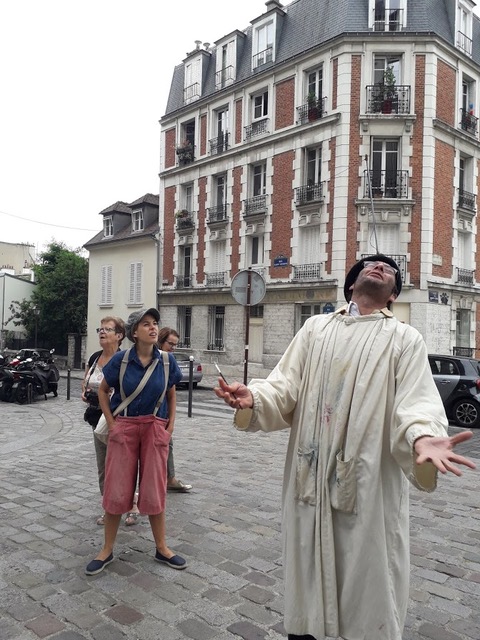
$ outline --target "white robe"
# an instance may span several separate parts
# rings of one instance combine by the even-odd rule
[[[421,435],[447,436],[448,422],[429,367],[425,343],[414,327],[398,322],[387,309],[371,315],[355,317],[338,312],[309,319],[293,340],[279,363],[266,380],[252,380],[249,386],[254,398],[254,409],[236,411],[235,427],[250,431],[291,428],[284,478],[282,518],[286,593],[285,598],[285,629],[295,635],[312,634],[317,640],[340,636],[346,640],[401,640],[407,607],[409,587],[409,523],[408,480],[418,488],[431,492],[436,487],[436,470],[431,463],[416,466],[413,442]]]

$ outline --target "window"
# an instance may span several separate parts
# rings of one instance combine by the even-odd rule
[[[253,69],[274,60],[274,25],[273,20],[267,23],[255,28],[253,49],[254,53],[252,61],[252,65]]]
[[[217,50],[215,83],[216,89],[220,89],[230,85],[235,81],[236,53],[236,48],[235,39],[229,42],[220,46]]]
[[[185,64],[184,87],[184,101],[186,105],[198,99],[201,94],[201,70],[202,66],[201,59],[198,58]]]
[[[307,77],[307,99],[311,98],[317,100],[321,100],[323,96],[323,69],[321,66],[319,69],[308,72]]]
[[[207,350],[224,350],[224,337],[225,315],[225,306],[209,306],[208,313],[208,341]]]
[[[299,305],[297,324],[299,330],[302,327],[307,319],[313,316],[321,313],[321,307],[318,303],[314,305]]]
[[[383,84],[385,80],[385,73],[389,67],[392,70],[396,84],[400,83],[401,79],[401,58],[397,55],[374,55],[374,76],[373,80],[375,85]]]
[[[187,165],[195,160],[195,120],[191,120],[191,121],[184,123],[181,128],[181,140],[176,150],[179,164],[181,166]]]
[[[113,221],[112,216],[105,216],[103,221],[103,225],[104,237],[112,237],[113,235]]]
[[[178,331],[180,336],[178,346],[185,348],[191,348],[191,334],[192,306],[178,306]]]
[[[458,206],[473,213],[476,211],[476,197],[473,191],[473,183],[474,179],[473,172],[473,158],[469,157],[460,157],[459,166],[459,193]]]
[[[264,262],[264,239],[263,235],[254,235],[250,236],[247,236],[247,268],[251,266],[263,266]]]
[[[141,210],[137,210],[132,212],[132,231],[135,232],[143,231],[144,227],[143,211]]]
[[[210,150],[212,154],[219,153],[228,149],[228,144],[229,134],[228,130],[229,124],[229,110],[227,106],[214,112],[215,123],[214,136],[210,141]]]
[[[404,18],[405,0],[374,0],[374,31],[400,31],[404,23]]]
[[[398,164],[399,164],[399,139],[392,139],[372,138],[372,145],[371,170],[371,181],[372,195],[375,197],[396,198],[401,196],[399,180]]]
[[[225,267],[227,246],[225,240],[218,241],[210,241],[209,267],[207,277],[207,286],[225,286],[225,274],[226,270]]]
[[[472,234],[470,231],[460,230],[458,233],[458,265],[460,269],[470,270],[472,269],[473,247],[473,243]],[[473,276],[472,278],[472,285],[473,283]]]
[[[181,208],[186,210],[187,212],[192,213],[194,208],[193,205],[193,191],[194,187],[192,182],[182,187],[182,195],[183,203]]]
[[[252,97],[253,107],[253,120],[257,120],[266,117],[268,114],[268,90]]]
[[[112,305],[112,275],[113,269],[112,265],[105,265],[101,267],[101,275],[100,298],[100,305]]]
[[[459,3],[457,11],[458,28],[457,31],[457,46],[465,53],[470,56],[472,55],[472,14],[463,7]]]
[[[469,133],[473,135],[477,134],[478,119],[475,115],[475,99],[476,87],[474,81],[464,76],[462,80],[461,112],[461,128]]]
[[[313,149],[307,149],[305,156],[306,165],[305,169],[306,179],[306,185],[313,185],[320,184],[321,180],[321,159],[322,161],[321,147]]]
[[[266,191],[266,163],[262,163],[253,165],[252,169],[253,179],[253,196],[265,195]]]
[[[178,278],[178,283],[180,288],[187,288],[192,286],[192,279],[191,275],[192,271],[192,248],[189,244],[184,246],[180,247],[180,272]]]
[[[456,309],[456,347],[470,347],[471,316],[471,311],[468,309]]]
[[[304,279],[320,279],[320,244],[321,240],[320,229],[320,225],[314,225],[299,228],[299,250],[298,248],[299,262],[304,266],[303,273]]]
[[[143,262],[135,262],[129,264],[129,283],[128,304],[142,304],[142,286]]]

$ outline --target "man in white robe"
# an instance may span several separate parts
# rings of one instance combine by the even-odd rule
[[[447,437],[448,420],[430,371],[425,343],[416,329],[395,319],[389,309],[402,287],[398,265],[390,258],[381,254],[364,259],[352,267],[344,283],[348,306],[328,315],[317,315],[306,321],[289,346],[281,360],[266,380],[252,380],[248,387],[237,382],[227,385],[221,378],[215,393],[236,410],[235,427],[247,431],[291,429],[285,468],[282,523],[284,544],[285,598],[285,625],[289,639],[324,640],[327,636],[349,640],[401,640],[407,607],[409,586],[409,524],[408,481],[421,490],[432,491],[436,485],[437,470],[461,475],[456,463],[475,468],[472,462],[452,452],[455,445],[471,437],[471,431]]]

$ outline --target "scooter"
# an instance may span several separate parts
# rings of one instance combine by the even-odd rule
[[[14,371],[8,368],[2,367],[0,369],[0,400],[7,402],[13,402],[13,388],[15,380],[15,376]]]
[[[33,362],[31,358],[28,359],[18,364],[14,372],[13,395],[13,400],[20,404],[24,404],[32,400],[36,395],[43,395],[46,401],[48,393],[52,393],[56,398],[58,386],[59,374],[57,367],[52,363]]]

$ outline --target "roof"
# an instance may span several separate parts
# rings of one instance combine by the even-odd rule
[[[454,28],[455,12],[452,8],[453,3],[446,0],[408,0],[407,5],[408,24],[401,32],[373,32],[368,26],[368,0],[295,0],[283,8],[286,14],[280,21],[282,27],[277,41],[276,60],[261,67],[262,70],[276,66],[309,50],[323,45],[343,35],[359,35],[364,33],[373,38],[391,38],[401,34],[431,34],[436,35],[455,47],[456,34]],[[174,70],[166,111],[166,115],[185,106],[183,98],[184,80],[184,64],[178,64]],[[252,36],[253,28],[250,26],[243,30],[246,36],[236,72],[236,83],[251,78]],[[215,94],[216,49],[213,48],[204,81],[202,97]],[[473,14],[472,59],[476,64],[480,64],[480,19]]]

